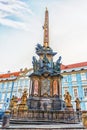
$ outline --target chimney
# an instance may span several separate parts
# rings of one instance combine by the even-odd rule
[[[24,70],[21,68],[20,71],[21,72]]]
[[[11,73],[10,69],[7,73]]]

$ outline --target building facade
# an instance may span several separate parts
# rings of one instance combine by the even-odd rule
[[[71,94],[72,98],[72,103],[75,110],[76,105],[75,104],[75,99],[78,97],[80,99],[81,103],[81,110],[87,110],[87,62],[81,62],[83,63],[79,63],[68,65],[62,65],[61,68],[61,72],[63,76],[62,83],[62,95],[63,99],[65,97],[63,96],[67,91]]]
[[[13,73],[9,71],[9,72],[4,74],[0,74],[0,109],[6,110],[8,108],[10,100],[11,99],[13,95],[18,97],[19,101],[20,99],[20,98],[24,89],[27,89],[29,95],[29,85],[30,81],[29,83],[29,78],[28,76],[31,71],[32,73],[32,69],[23,69],[25,70],[21,70],[17,72],[13,72]]]
[[[78,97],[80,99],[81,103],[81,109],[83,110],[87,110],[87,62],[81,62],[83,63],[79,63],[68,65],[61,65],[61,73],[63,77],[61,82],[62,86],[62,97],[64,100],[64,94],[68,91],[70,94],[72,98],[72,102],[74,109],[76,109],[75,100]],[[18,97],[19,101],[24,89],[28,89],[27,90],[29,96],[30,81],[29,76],[29,74],[31,74],[33,70],[31,69],[25,69],[17,72],[9,72],[4,74],[0,74],[0,109],[2,109],[4,110],[8,108],[10,100],[11,99],[13,95]]]

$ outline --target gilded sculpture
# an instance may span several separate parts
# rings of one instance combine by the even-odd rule
[[[18,108],[18,103],[17,105],[18,101],[18,98],[17,97],[13,95],[11,100],[10,103],[9,108],[14,115],[17,114]]]
[[[15,96],[13,95],[11,100],[10,101],[10,106],[9,104],[10,110],[12,108],[14,104],[14,100]]]
[[[28,96],[27,90],[24,90],[23,94],[21,98],[21,104],[24,103],[22,104],[26,104],[27,100],[27,94]]]
[[[71,101],[71,96],[68,91],[67,93],[66,91],[66,95],[65,93],[64,96],[65,103],[67,107],[71,107],[72,106]]]
[[[23,93],[21,98],[21,102],[18,107],[18,112],[23,116],[24,113],[22,112],[26,112],[28,110],[27,101],[27,96],[28,94],[26,88]]]
[[[77,111],[81,110],[80,103],[82,102],[78,99],[80,98],[76,98],[75,102],[76,104],[76,109]]]

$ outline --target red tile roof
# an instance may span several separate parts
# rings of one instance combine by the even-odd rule
[[[77,68],[87,66],[87,62],[81,62],[79,63],[71,64],[67,65],[63,65],[62,63],[61,67],[61,70],[68,69]]]
[[[20,73],[21,72],[14,72],[12,73],[0,74],[0,78],[8,78],[12,76],[14,76],[18,77]]]
[[[64,64],[61,65],[61,70],[67,69],[71,69],[76,68],[87,66],[87,62],[82,62],[78,63],[66,65],[62,65]],[[4,74],[0,74],[0,78],[11,78],[9,77],[14,76],[18,77],[19,76],[21,72],[20,71],[18,72],[8,73]],[[23,70],[22,72],[24,72]]]

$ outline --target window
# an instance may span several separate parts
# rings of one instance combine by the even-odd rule
[[[13,91],[17,91],[17,87],[15,86],[13,89]]]
[[[24,89],[29,89],[29,86],[25,85],[27,86],[24,86]]]
[[[20,81],[22,82],[21,86],[25,86],[25,80],[23,79]]]
[[[78,97],[78,93],[77,88],[74,88],[74,96],[77,97]]]
[[[11,99],[10,98],[10,94],[12,93],[8,93],[7,96],[7,98]]]
[[[25,85],[29,85],[29,81],[30,82],[27,78],[25,81]]]
[[[81,73],[81,80],[86,80],[86,74],[85,73]]]
[[[2,90],[3,86],[2,88],[3,84],[1,83],[0,83],[0,92],[2,92]]]
[[[2,83],[0,83],[0,87],[2,87]]]
[[[5,95],[6,94],[2,94],[2,101],[4,101]]]
[[[72,81],[76,81],[76,74],[72,74],[71,77],[72,77]]]
[[[64,93],[65,95],[68,91],[68,87],[66,88],[64,88]]]
[[[21,86],[21,80],[19,80],[17,84],[19,86]]]
[[[84,96],[87,97],[87,88],[84,88]]]
[[[63,82],[68,82],[68,77],[67,76],[63,76]]]
[[[12,83],[11,81],[8,85],[8,90],[6,91],[11,91],[12,87]]]
[[[7,83],[8,82],[4,83],[4,87],[3,90],[6,91],[7,89]]]
[[[14,86],[17,86],[18,84],[18,82],[14,82]]]

